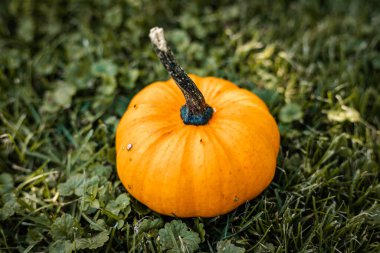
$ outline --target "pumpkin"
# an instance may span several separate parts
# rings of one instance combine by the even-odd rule
[[[116,137],[117,171],[121,182],[132,196],[156,212],[174,217],[212,217],[226,213],[260,194],[271,182],[275,173],[276,159],[279,150],[280,140],[277,124],[263,101],[251,92],[240,88],[231,82],[220,78],[210,77],[188,76],[176,62],[171,50],[166,44],[162,28],[153,28],[150,33],[150,37],[159,58],[172,77],[171,80],[154,82],[139,92],[131,101],[117,128]]]

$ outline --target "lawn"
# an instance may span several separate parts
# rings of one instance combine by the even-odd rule
[[[0,252],[225,252],[380,252],[380,5],[374,1],[316,1],[219,1],[212,1],[56,0],[1,0],[0,8]],[[165,27],[167,39],[178,60],[188,73],[225,78],[255,93],[265,101],[280,127],[281,145],[275,178],[270,186],[258,197],[228,214],[212,218],[196,218],[180,219],[160,215],[150,210],[129,195],[118,179],[115,163],[115,129],[131,98],[145,86],[155,81],[169,78],[154,52],[148,36],[149,29],[154,26]]]

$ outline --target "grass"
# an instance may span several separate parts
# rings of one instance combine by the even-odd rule
[[[245,252],[380,252],[380,88],[380,9],[376,1],[223,1],[219,4],[202,1],[113,1],[109,0],[83,1],[47,1],[2,0],[0,7],[0,252],[69,252],[73,251],[124,252]],[[156,80],[166,80],[168,76],[154,54],[147,35],[150,28],[157,25],[166,27],[168,39],[180,62],[188,72],[226,78],[262,97],[279,123],[282,143],[275,180],[263,194],[228,214],[213,218],[174,219],[155,214],[129,196],[115,174],[115,128],[129,101],[142,87]]]

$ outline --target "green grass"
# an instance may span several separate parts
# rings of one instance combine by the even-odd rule
[[[380,5],[374,1],[288,1],[225,1],[208,5],[203,1],[114,1],[108,0],[86,1],[52,1],[1,0],[0,8],[0,252],[65,252],[75,251],[116,252],[183,252],[265,252],[380,252]],[[265,100],[279,124],[281,132],[281,147],[276,175],[272,184],[263,194],[228,214],[213,218],[175,219],[159,215],[149,210],[127,194],[115,173],[115,128],[129,101],[141,88],[156,80],[166,80],[168,76],[155,55],[148,37],[149,28],[157,25],[165,27],[168,39],[179,61],[188,72],[225,78],[256,93]]]

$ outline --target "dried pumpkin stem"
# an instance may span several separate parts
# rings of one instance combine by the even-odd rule
[[[193,81],[190,78],[182,68],[176,61],[172,52],[168,46],[164,36],[164,29],[157,27],[155,27],[150,30],[149,36],[154,47],[155,51],[161,62],[181,90],[185,98],[186,104],[180,108],[181,117],[184,123],[190,125],[206,125],[212,116],[213,110],[205,101],[204,97]]]

